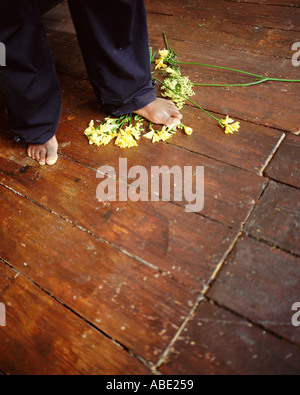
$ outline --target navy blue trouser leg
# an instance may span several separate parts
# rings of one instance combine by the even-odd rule
[[[43,144],[53,137],[56,131],[60,116],[61,106],[60,88],[49,47],[41,16],[38,0],[0,0],[0,42],[4,43],[6,48],[6,67],[0,67],[0,89],[4,96],[7,105],[12,131],[21,137],[28,143]]]
[[[146,14],[144,0],[69,0],[69,5],[77,32],[79,41],[90,79],[100,105],[107,113],[117,116],[138,110],[156,99],[155,92],[152,82],[149,56]],[[43,144],[55,135],[60,116],[61,106],[60,89],[42,20],[38,0],[0,0],[0,42],[5,43],[7,55],[6,67],[0,67],[0,89],[4,95],[8,109],[12,131],[24,138],[27,143]]]
[[[117,116],[135,111],[145,106],[156,99],[155,90],[152,83],[148,42],[147,21],[144,0],[68,0],[70,9],[89,76],[100,105],[107,113]]]

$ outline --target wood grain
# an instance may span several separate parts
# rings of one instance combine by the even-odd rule
[[[300,136],[292,136],[288,135],[279,148],[266,170],[265,175],[271,178],[298,188],[300,188]]]
[[[1,213],[2,223],[0,231],[0,257],[58,299],[84,317],[100,329],[145,359],[155,361],[168,345],[196,300],[197,296],[175,281],[135,259],[124,254],[119,250],[81,230],[57,216],[1,186]]]
[[[299,234],[300,212],[300,191],[291,187],[271,182],[244,228],[246,232],[258,238],[260,238],[295,254],[300,255],[300,239]]]
[[[250,238],[243,237],[230,257],[226,265],[217,279],[209,294],[209,296],[223,306],[228,306],[235,311],[247,316],[252,322],[256,322],[265,327],[299,345],[300,343],[300,337],[299,328],[292,326],[292,319],[293,314],[292,305],[300,300],[300,258],[289,254],[278,249],[273,249],[266,245]]]
[[[169,357],[160,369],[163,374],[192,375],[230,375],[234,374],[241,375],[298,375],[300,370],[300,360],[298,347],[288,344],[252,325],[244,319],[233,314],[208,302],[202,302],[198,308],[193,318],[188,324],[178,340],[172,348]]]
[[[96,180],[96,172],[64,158],[60,158],[59,163],[53,168],[41,168],[24,155],[24,149],[19,147],[7,138],[0,136],[0,142],[6,149],[1,152],[0,167],[0,182],[8,187],[12,186],[18,192],[78,226],[82,227],[104,240],[147,262],[165,273],[169,273],[180,282],[199,291],[210,278],[223,255],[229,247],[235,235],[228,227],[194,213],[187,213],[184,208],[167,202],[98,202],[96,198],[96,189],[100,180]]]
[[[1,329],[0,358],[0,369],[11,375],[85,375],[148,374],[149,370],[134,357],[100,332],[45,293],[31,282],[20,275],[14,283],[1,297],[7,308],[7,326]]]

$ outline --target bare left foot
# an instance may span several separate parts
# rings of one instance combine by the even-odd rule
[[[181,122],[183,116],[178,110],[174,103],[172,101],[159,98],[149,104],[145,107],[140,110],[133,112],[145,118],[149,121],[155,124],[160,124],[168,126],[178,126]]]
[[[40,165],[46,165],[46,164],[51,166],[55,164],[57,162],[58,158],[58,145],[56,137],[55,136],[43,145],[39,145],[31,144],[28,145],[27,153],[30,158],[34,159],[39,162]]]

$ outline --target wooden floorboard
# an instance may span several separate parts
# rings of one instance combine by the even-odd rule
[[[0,183],[8,188],[12,188],[19,193],[47,208],[61,217],[87,230],[93,234],[109,243],[150,264],[196,290],[201,291],[213,273],[222,257],[229,247],[236,233],[224,225],[203,217],[195,213],[191,215],[187,222],[185,208],[170,203],[166,204],[161,202],[115,202],[99,203],[96,198],[96,189],[99,182],[96,178],[96,172],[62,157],[57,165],[52,169],[33,166],[31,160],[24,157],[23,149],[2,136],[0,140],[6,148],[1,154],[1,160]],[[138,226],[138,232],[131,232]],[[214,238],[214,244],[209,243]]]
[[[279,13],[277,8],[273,6],[274,2],[270,5],[265,2],[259,6],[259,13],[257,3],[253,2],[242,2],[238,1],[226,2],[222,0],[218,0],[211,2],[204,0],[191,0],[183,2],[180,0],[169,0],[162,2],[159,0],[145,0],[146,6],[149,13],[177,16],[181,16],[193,18],[197,20],[209,21],[232,24],[244,25],[277,29],[290,30],[299,30],[299,26],[295,25],[295,19],[300,18],[300,10],[292,7],[285,7],[282,0],[280,5],[282,6]]]
[[[245,231],[256,237],[280,247],[296,255],[300,256],[299,232],[300,210],[300,192],[299,190],[286,185],[271,182],[256,207],[249,219],[245,227]]]
[[[281,145],[279,149],[268,167],[267,167],[265,172],[267,176],[273,179],[290,185],[295,187],[300,188],[300,136],[287,136]]]
[[[125,366],[129,374],[148,374],[149,370],[144,365],[114,342],[112,339],[108,339],[83,319],[75,315],[40,289],[29,280],[19,275],[12,285],[1,295],[1,299],[7,307],[7,328],[1,328],[1,337],[6,340],[0,343],[0,360],[1,368],[6,374],[23,375],[41,374],[45,375],[80,374],[122,374]],[[9,275],[17,275],[15,271],[11,269]],[[0,261],[1,272],[4,264]]]
[[[292,304],[300,302],[299,197],[299,85],[273,82],[246,88],[195,88],[195,101],[221,119],[228,114],[242,123],[240,133],[227,137],[214,121],[190,104],[183,109],[184,122],[195,129],[192,137],[179,133],[167,142],[155,145],[142,138],[137,149],[122,150],[112,145],[100,148],[89,145],[83,132],[91,119],[102,121],[106,115],[99,110],[84,65],[66,1],[45,14],[44,20],[62,89],[63,111],[57,134],[59,142],[59,162],[54,168],[40,167],[25,155],[25,147],[13,142],[2,98],[0,108],[0,301],[7,307],[7,327],[1,327],[0,374],[147,374],[300,374],[300,347],[299,328],[292,325]],[[299,78],[299,68],[292,66],[292,44],[299,41],[300,2],[296,0],[210,1],[202,0],[146,0],[150,44],[156,51],[164,46],[162,31],[166,32],[169,43],[182,60],[219,65],[280,78]],[[186,201],[154,202],[99,202],[95,196],[99,181],[95,175],[99,166],[110,165],[117,169],[117,188],[120,187],[118,168],[120,159],[128,159],[128,168],[141,164],[150,172],[152,166],[205,166],[205,208],[200,213],[186,213]],[[250,79],[246,76],[194,66],[181,66],[194,82],[239,83]]]
[[[298,297],[299,291],[300,265],[300,258],[274,248],[270,247],[250,238],[244,237],[238,243],[236,248],[228,260],[226,265],[218,277],[209,294],[212,299],[222,305],[229,307],[235,311],[247,316],[250,320],[263,326],[299,345],[300,343],[300,332],[295,330],[291,324],[291,315],[292,307]],[[242,290],[247,288],[247,296]],[[277,281],[280,277],[284,281]],[[299,354],[298,361],[300,362]]]
[[[199,307],[194,317],[188,324],[175,345],[170,351],[169,357],[160,369],[165,374],[185,374],[230,375],[234,374],[245,375],[260,375],[273,373],[280,375],[299,374],[300,361],[298,348],[274,337],[243,319],[222,308],[207,302],[202,302]]]
[[[156,362],[174,336],[197,299],[197,295],[166,276],[91,235],[21,197],[3,187],[1,191],[2,226],[0,231],[2,244],[0,254],[2,259],[74,310],[105,332],[143,358]]]

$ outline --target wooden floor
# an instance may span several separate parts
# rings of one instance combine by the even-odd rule
[[[8,374],[300,374],[300,327],[292,326],[293,304],[300,301],[300,85],[273,83],[245,88],[196,88],[196,101],[206,109],[222,117],[228,114],[241,122],[240,133],[227,137],[216,124],[193,106],[186,106],[183,111],[185,123],[194,128],[193,136],[177,135],[167,142],[155,145],[144,139],[137,149],[123,151],[113,145],[100,149],[89,145],[83,133],[90,119],[104,119],[88,81],[66,2],[45,15],[45,22],[62,88],[63,111],[58,133],[60,158],[55,168],[40,167],[25,155],[25,149],[12,141],[4,106],[0,110],[0,203],[0,300],[7,308],[7,326],[0,328],[0,372]],[[235,68],[280,78],[300,78],[300,68],[292,65],[292,44],[300,41],[300,0],[247,0],[146,0],[149,23],[150,44],[156,50],[163,48],[162,30],[166,32],[171,46],[183,61],[196,61]],[[99,203],[96,199],[96,170],[103,165],[118,166],[118,158],[128,158],[128,166],[184,165],[205,167],[205,207],[201,213],[186,213],[182,204],[170,202],[115,202]],[[194,81],[223,83],[249,81],[248,77],[192,66],[181,68]]]

